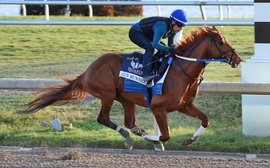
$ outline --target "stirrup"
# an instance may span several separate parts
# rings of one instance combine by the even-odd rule
[[[146,83],[147,82],[151,80],[157,76],[159,75],[151,75],[149,76],[143,77],[143,79]]]

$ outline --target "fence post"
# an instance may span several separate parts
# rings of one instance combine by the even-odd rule
[[[93,17],[93,10],[92,5],[88,5],[89,13],[89,17]],[[90,1],[92,0],[88,0],[86,1]]]
[[[156,5],[158,16],[162,16],[161,15],[160,5]],[[158,0],[157,0],[155,1],[160,1]]]
[[[231,18],[231,10],[230,5],[227,5],[228,17],[229,18]],[[228,0],[225,1],[228,2]]]
[[[45,20],[49,20],[49,5],[47,3],[45,6]],[[43,0],[46,1],[48,0]]]
[[[70,5],[67,5],[64,11],[65,16],[70,16],[71,11],[70,10]],[[70,0],[66,0],[68,1]]]
[[[220,20],[223,20],[223,9],[221,5],[218,5],[219,9]],[[221,0],[216,0],[219,1]]]
[[[206,17],[204,7],[205,6],[201,5],[200,6],[201,13],[203,20],[207,20],[207,15]]]
[[[24,4],[22,4],[22,15],[25,16],[27,15],[26,5]]]
[[[156,135],[161,135],[160,132],[159,126],[158,125],[155,117],[153,114],[153,119],[154,133]]]

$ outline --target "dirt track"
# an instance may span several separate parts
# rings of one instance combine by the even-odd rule
[[[144,150],[135,150],[129,151],[125,150],[103,149],[89,149],[55,148],[20,148],[0,147],[0,167],[53,167],[85,167],[106,168],[104,167],[113,168],[120,168],[124,167],[133,168],[140,168],[138,167],[149,168],[159,167],[161,168],[168,167],[172,168],[177,167],[190,167],[194,168],[198,167],[209,168],[219,168],[223,167],[230,168],[263,168],[270,167],[269,155],[261,155],[260,158],[246,158],[246,155],[242,154],[232,154],[201,152],[175,152],[173,151],[159,152]],[[248,155],[248,157],[253,157],[256,155]]]

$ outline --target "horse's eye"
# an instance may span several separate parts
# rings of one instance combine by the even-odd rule
[[[224,43],[225,42],[221,41],[217,43],[220,45],[224,45]]]

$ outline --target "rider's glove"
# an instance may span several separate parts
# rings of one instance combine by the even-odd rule
[[[172,55],[170,56],[175,56],[176,52],[175,49],[175,45],[171,45],[169,48],[169,53]]]

